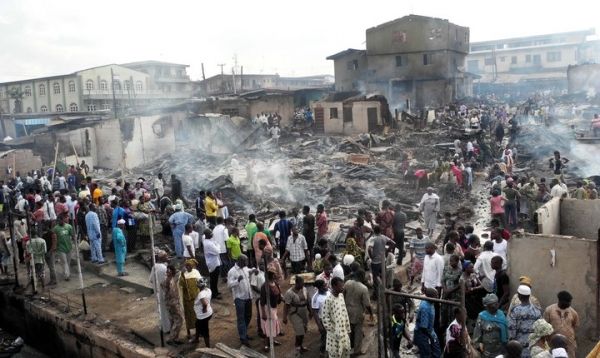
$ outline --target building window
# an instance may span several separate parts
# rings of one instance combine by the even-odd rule
[[[474,73],[478,73],[479,71],[479,60],[468,60],[467,63],[467,67],[468,71]]]
[[[55,108],[56,112],[63,112],[64,110],[63,106],[61,104],[57,104]]]
[[[102,106],[103,109],[105,110],[109,110],[110,108],[110,104],[106,103],[105,102]]]
[[[501,56],[500,59],[501,62],[505,62],[505,56]]]
[[[48,110],[47,106],[46,105],[42,105],[40,108],[41,112],[47,112]]]
[[[69,92],[74,93],[76,89],[75,87],[75,83],[74,81],[70,81],[69,80],[68,85]]]
[[[401,56],[397,56],[395,57],[396,67],[401,67],[406,65],[406,59]]]
[[[131,89],[130,82],[129,80],[125,80],[124,83],[124,87],[126,91],[129,91]]]
[[[347,70],[355,71],[358,70],[359,66],[358,65],[358,60],[347,61]]]
[[[30,86],[26,86],[24,91],[24,95],[27,97],[30,97],[32,94],[31,88]]]
[[[517,64],[517,56],[512,56],[511,59],[511,64]]]
[[[561,61],[561,52],[559,51],[555,51],[551,52],[547,52],[547,61],[550,62],[557,62]]]
[[[41,96],[45,96],[46,92],[46,88],[44,84],[40,84],[39,87],[39,95]]]
[[[69,107],[69,110],[72,112],[77,112],[78,110],[78,105],[75,103],[71,103]]]
[[[101,80],[100,83],[100,90],[106,91],[107,89],[108,91],[107,81],[105,80]]]
[[[329,117],[330,119],[334,118],[338,118],[338,108],[330,108],[329,111],[330,116]]]
[[[541,55],[537,54],[538,55],[533,55],[533,64],[536,65],[540,65],[541,63]]]
[[[94,89],[94,82],[90,79],[86,81],[86,90],[90,91]]]
[[[90,112],[96,111],[96,107],[95,104],[91,104],[87,106],[87,110]]]
[[[423,54],[423,65],[431,65],[433,62],[433,54]]]
[[[28,113],[32,113],[33,112],[31,107],[27,107],[26,113],[27,112]]]
[[[526,63],[531,63],[531,55],[526,55],[525,60]]]
[[[487,66],[493,66],[495,63],[495,58],[493,57],[489,57],[484,59],[484,65]]]
[[[113,90],[116,91],[120,91],[121,89],[121,84],[119,80],[113,80]]]
[[[56,81],[53,85],[53,93],[56,94],[60,94],[61,92],[60,84],[57,82]]]

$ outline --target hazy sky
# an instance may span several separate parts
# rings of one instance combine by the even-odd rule
[[[333,74],[333,63],[324,58],[349,47],[364,48],[365,29],[410,13],[445,18],[457,24],[470,27],[472,41],[594,28],[600,29],[600,3],[596,0],[545,1],[529,0],[481,1],[413,0],[380,1],[332,0],[276,1],[218,0],[144,0],[0,0],[0,82],[67,73],[99,65],[152,59],[189,64],[188,72],[193,79],[201,79],[201,62],[208,77],[221,72],[216,64],[225,63],[227,71],[231,71],[235,54],[245,73],[278,73],[284,75]]]

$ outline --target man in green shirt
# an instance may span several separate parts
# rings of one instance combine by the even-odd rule
[[[231,230],[231,233],[229,237],[226,241],[226,246],[228,254],[231,260],[233,260],[237,261],[241,254],[241,249],[239,235],[239,229],[235,227]]]
[[[60,218],[58,225],[53,228],[53,232],[57,235],[57,250],[56,252],[63,266],[63,270],[64,276],[65,281],[69,281],[70,277],[70,268],[71,256],[73,245],[73,240],[74,234],[73,227],[69,223],[69,218],[67,214],[63,213]]]
[[[258,230],[256,222],[256,218],[254,214],[249,214],[249,220],[245,227],[247,233],[248,245],[247,254],[249,258],[251,266],[258,265],[258,263],[255,263],[255,256],[254,252],[253,243],[254,236]]]

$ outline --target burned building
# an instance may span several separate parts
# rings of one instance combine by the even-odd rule
[[[469,46],[469,29],[452,23],[447,20],[415,15],[409,15],[366,30],[366,50],[349,49],[330,56],[326,59],[334,60],[336,91],[359,91],[365,93],[375,93],[385,96],[393,109],[420,109],[426,107],[438,107],[460,98],[472,95],[472,80],[478,76],[465,72],[464,65]]]

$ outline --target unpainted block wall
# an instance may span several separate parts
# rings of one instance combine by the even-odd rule
[[[597,260],[597,240],[582,239],[569,236],[525,234],[521,237],[513,237],[508,246],[508,255],[511,295],[516,291],[520,276],[526,275],[532,278],[532,294],[540,300],[543,309],[556,302],[556,294],[562,290],[567,290],[574,296],[573,307],[579,314],[581,323],[577,331],[578,347],[578,357],[584,357],[598,341],[597,320],[597,287],[598,283]],[[551,265],[551,249],[555,250],[555,264]]]
[[[553,198],[548,202],[536,211],[538,222],[538,233],[546,235],[557,235],[561,234],[560,226],[561,222],[560,217],[561,212],[560,199],[558,198]]]
[[[560,235],[570,235],[582,238],[596,239],[598,236],[598,230],[600,227],[600,200],[590,200],[562,199],[560,206]]]

